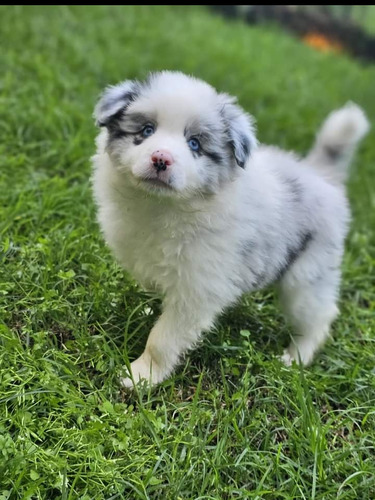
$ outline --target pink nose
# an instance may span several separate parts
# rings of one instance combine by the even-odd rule
[[[166,170],[168,166],[172,165],[174,160],[172,156],[168,151],[164,150],[156,150],[151,156],[151,162],[156,170],[157,170],[157,172]]]

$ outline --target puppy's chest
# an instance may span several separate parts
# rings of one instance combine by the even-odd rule
[[[122,263],[135,277],[143,283],[152,285],[165,290],[171,287],[175,287],[177,283],[189,282],[194,279],[205,274],[217,273],[223,265],[222,258],[226,253],[222,246],[226,240],[220,234],[220,230],[207,227],[197,222],[175,217],[158,217],[151,218],[128,220],[121,245],[123,250]]]
[[[123,236],[122,247],[122,263],[136,278],[148,283],[163,286],[164,282],[182,278],[187,267],[191,267],[191,260],[190,256],[197,241],[195,233],[189,225],[182,226],[176,222],[155,217],[153,220],[139,221],[139,219],[127,221],[122,231]]]

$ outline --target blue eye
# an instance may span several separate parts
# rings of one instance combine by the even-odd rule
[[[153,125],[146,125],[142,130],[141,132],[143,137],[148,137],[152,135],[155,131],[155,129]]]
[[[195,151],[199,151],[200,147],[200,143],[199,143],[198,139],[194,138],[190,138],[192,139],[189,139],[188,144],[191,149],[191,150]]]

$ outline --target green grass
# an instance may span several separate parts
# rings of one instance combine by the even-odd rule
[[[93,106],[103,86],[126,78],[143,77],[152,69],[178,69],[192,73],[239,97],[240,103],[258,119],[259,140],[303,152],[310,146],[316,128],[329,111],[351,99],[364,107],[373,122],[375,118],[374,66],[362,66],[346,57],[318,53],[275,29],[254,28],[216,18],[202,8],[164,7],[0,7],[0,232],[1,236],[0,295],[0,500],[11,499],[282,499],[370,499],[375,497],[375,380],[374,376],[375,278],[375,140],[367,137],[355,162],[349,189],[354,221],[347,243],[340,308],[342,313],[334,327],[334,340],[329,342],[310,369],[286,368],[275,358],[290,334],[275,303],[272,289],[249,296],[219,319],[217,326],[185,360],[174,376],[157,388],[129,394],[120,389],[117,380],[126,361],[139,355],[161,307],[158,298],[146,294],[117,266],[99,234],[90,188],[90,157],[94,152]]]

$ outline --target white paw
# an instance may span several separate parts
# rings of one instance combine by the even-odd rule
[[[133,381],[131,377],[120,378],[120,382],[123,387],[128,388],[134,388],[134,385],[140,382],[144,382],[150,385],[154,385],[163,380],[164,377],[162,375],[159,368],[157,367],[156,363],[153,363],[151,357],[144,353],[130,365]]]
[[[304,348],[297,349],[293,344],[283,351],[283,355],[279,359],[287,366],[291,366],[293,362],[294,362],[303,366],[306,366],[310,364],[313,358],[314,351],[310,349],[302,349]]]
[[[291,366],[293,362],[295,359],[290,353],[288,350],[289,349],[285,349],[283,353],[279,358],[286,366]]]

